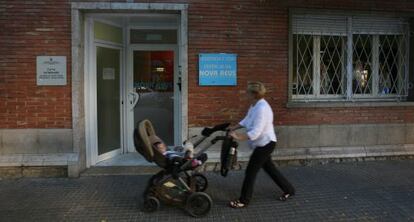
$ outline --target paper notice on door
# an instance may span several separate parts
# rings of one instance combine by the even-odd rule
[[[113,68],[103,68],[103,72],[102,77],[103,75],[103,80],[114,80],[115,78],[115,69]]]

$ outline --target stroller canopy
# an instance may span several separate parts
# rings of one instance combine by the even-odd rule
[[[154,142],[162,142],[162,140],[157,137],[154,128],[152,124],[149,120],[145,119],[139,122],[138,121],[137,127],[134,131],[134,144],[136,149],[146,160],[150,162],[154,162],[158,165],[165,168],[166,164],[165,158],[160,152],[154,151],[154,150],[152,146]],[[158,141],[153,141],[154,139]]]
[[[155,136],[155,131],[152,124],[149,120],[146,119],[141,121],[137,124],[137,127],[134,132],[134,139],[135,147],[137,151],[138,152],[145,157],[146,161],[153,162],[154,152],[152,148],[152,143],[151,145],[150,138],[151,136]]]

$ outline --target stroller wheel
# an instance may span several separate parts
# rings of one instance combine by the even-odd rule
[[[195,182],[195,191],[198,192],[202,192],[206,190],[208,186],[208,181],[206,177],[202,174],[198,173],[196,173],[192,175],[192,180],[194,184]]]
[[[210,210],[212,206],[212,201],[210,197],[210,196],[205,193],[201,192],[197,192],[193,193],[187,198],[185,210],[192,216],[195,217],[200,217],[204,216],[209,213]]]
[[[143,211],[148,212],[154,212],[158,210],[160,206],[160,202],[159,201],[156,197],[150,196],[144,200],[143,209]]]

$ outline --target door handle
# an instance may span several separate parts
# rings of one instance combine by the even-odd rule
[[[130,110],[133,111],[135,107],[139,100],[139,96],[140,97],[138,93],[134,92],[130,92],[129,95],[132,96],[132,100],[130,100],[131,108]]]
[[[182,88],[182,81],[180,76],[178,79],[177,85],[180,92],[181,92]]]

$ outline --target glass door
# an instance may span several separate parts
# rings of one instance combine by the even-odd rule
[[[132,49],[129,54],[130,60],[129,64],[128,93],[130,107],[129,111],[128,120],[131,132],[138,122],[144,119],[149,119],[153,124],[157,134],[168,146],[173,146],[179,144],[179,119],[177,115],[179,106],[179,85],[177,84],[177,77],[176,73],[177,67],[175,62],[176,58],[175,50],[148,50]],[[130,137],[129,141],[133,140]]]
[[[133,110],[134,114],[134,122],[138,122],[144,119],[149,119],[153,124],[160,138],[162,138],[167,145],[174,145],[174,80],[174,51],[133,51],[133,83],[134,91],[138,94],[139,98]]]
[[[121,49],[102,46],[97,45],[96,48],[96,93],[97,97],[96,101],[97,119],[97,129],[98,161],[100,161],[114,156],[117,154],[121,153],[121,95],[120,91],[121,79]]]

